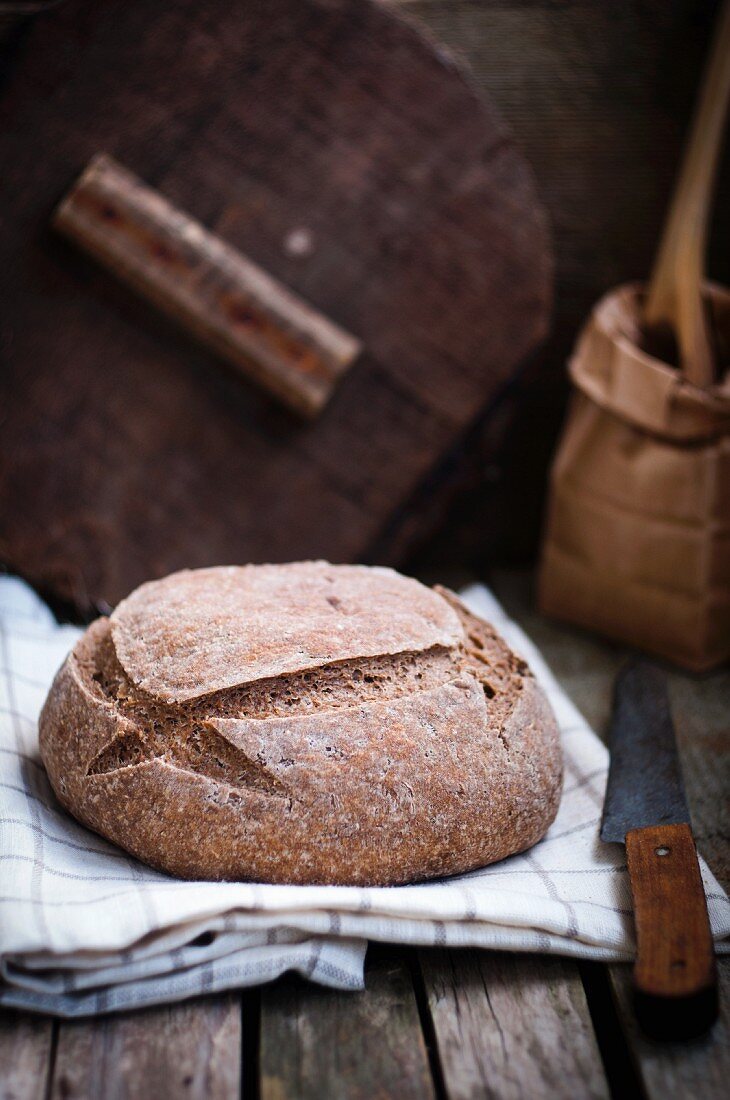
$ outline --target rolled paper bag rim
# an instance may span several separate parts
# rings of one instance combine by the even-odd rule
[[[611,290],[597,303],[579,336],[568,366],[569,373],[575,385],[598,405],[622,419],[658,436],[677,441],[706,440],[730,433],[730,370],[713,388],[701,389],[686,380],[680,370],[651,355],[640,346],[641,328],[641,306],[645,284],[628,283]],[[712,305],[716,323],[730,336],[730,289],[707,282],[704,291]]]

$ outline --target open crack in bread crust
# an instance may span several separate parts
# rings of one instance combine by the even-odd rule
[[[396,652],[371,653],[312,664],[311,656],[326,647],[345,652],[369,633],[368,615],[384,618],[400,578],[391,571],[305,563],[291,566],[246,567],[247,600],[256,595],[256,569],[286,571],[285,584],[297,584],[297,570],[307,570],[307,583],[323,590],[334,612],[350,606],[363,620],[347,624],[344,642],[323,642],[322,620],[316,619],[317,636],[290,639],[302,654],[301,668],[260,676],[277,661],[292,665],[287,648],[269,630],[267,657],[253,677],[219,688],[231,670],[215,671],[212,692],[196,668],[183,680],[174,664],[174,638],[154,641],[171,649],[163,686],[138,658],[144,644],[123,664],[134,643],[118,646],[114,617],[93,623],[59,672],[41,716],[41,752],[59,800],[80,820],[148,863],[184,877],[305,883],[395,884],[470,870],[535,844],[557,812],[562,776],[557,731],[552,713],[528,669],[488,625],[471,614],[450,591],[419,586],[417,622],[404,617],[390,635],[381,625],[379,639]],[[144,608],[135,607],[133,629],[144,639]],[[199,582],[215,592],[217,570],[204,570]],[[236,572],[226,568],[223,588],[230,598]],[[195,621],[187,629],[189,654],[195,652]],[[234,639],[232,664],[241,664],[240,644]],[[409,637],[424,648],[397,649]],[[372,610],[360,598],[371,586]],[[387,599],[377,602],[384,575]],[[178,574],[190,586],[195,573]],[[170,699],[170,683],[181,698]]]

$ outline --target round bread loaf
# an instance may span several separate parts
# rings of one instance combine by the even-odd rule
[[[306,562],[184,571],[139,587],[107,618],[93,622],[58,672],[40,718],[40,750],[52,784],[63,805],[79,820],[152,866],[189,878],[299,883],[394,884],[467,871],[528,848],[541,838],[557,813],[563,771],[553,712],[528,669],[488,624],[474,617],[450,591],[426,587],[389,569]]]

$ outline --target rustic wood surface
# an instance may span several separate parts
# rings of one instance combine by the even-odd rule
[[[559,1097],[606,1098],[609,1092],[577,965],[564,959],[520,957],[474,950],[442,951],[420,951],[420,960],[445,1088],[449,1100],[475,1100],[478,1096],[501,1100],[518,1100],[523,1097]]]
[[[179,1098],[192,1096],[223,1100],[237,1094],[241,1075],[241,1019],[240,998],[233,993],[198,1004],[187,1003],[92,1021],[61,1023],[58,1030],[49,1096],[57,1100],[84,1100],[97,1097],[108,1097],[114,1100],[135,1100],[140,1097]]]
[[[658,1043],[644,1036],[638,1029],[632,1005],[632,983],[630,967],[615,967],[612,972],[612,983],[622,1023],[634,1057],[638,1063],[642,1080],[648,1096],[660,1100],[683,1100],[691,1098],[707,1098],[713,1100],[726,1096],[730,1077],[730,959],[724,958],[719,961],[721,1014],[710,1035],[690,1042]]]
[[[435,477],[440,464],[546,331],[551,279],[547,227],[532,175],[498,116],[435,45],[383,5],[364,0],[271,0],[266,4],[143,2],[68,0],[34,20],[13,51],[0,95],[0,292],[4,301],[0,387],[4,434],[0,470],[0,561],[85,610],[116,601],[142,580],[185,566],[326,556],[336,561],[400,559],[434,518],[417,489],[429,480],[428,503],[443,496]],[[307,425],[218,362],[48,228],[52,211],[89,159],[103,150],[363,342],[364,350],[317,421]]]
[[[367,991],[358,995],[318,989],[292,977],[260,990],[115,1018],[66,1025],[13,1013],[0,1014],[0,1098],[17,1100],[48,1095],[98,1098],[128,1096],[154,1100],[161,1095],[262,1097],[268,1100],[314,1096],[343,1098],[433,1096],[447,1100],[484,1097],[557,1100],[610,1095],[619,1100],[724,1100],[730,1075],[730,959],[720,959],[721,1016],[710,1037],[690,1042],[658,1044],[639,1033],[633,1011],[630,965],[577,964],[569,960],[468,951],[443,952],[377,947],[368,960]],[[727,719],[730,671],[699,678],[668,671],[674,715],[697,843],[724,887],[730,886],[729,820],[730,749]],[[494,587],[508,610],[534,636],[561,683],[601,735],[607,731],[614,675],[626,655],[622,648],[545,620],[533,610],[532,577],[521,572],[497,575]]]
[[[406,960],[410,953],[374,948],[366,968],[367,991],[362,993],[324,991],[298,981],[284,982],[262,990],[260,1072],[261,1100],[283,1100],[290,1097],[315,1100],[327,1097],[346,1097],[350,1100],[397,1097],[407,1100],[430,1100],[435,1094],[411,976]]]
[[[56,1024],[50,1019],[23,1014],[0,1012],[0,1097],[4,1100],[47,1100]]]

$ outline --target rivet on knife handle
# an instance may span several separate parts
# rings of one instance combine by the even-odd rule
[[[107,155],[95,156],[55,211],[54,226],[110,269],[113,273],[196,336],[201,341],[294,410],[308,417],[316,415],[328,400],[335,386],[361,350],[358,340],[324,317],[234,248],[203,227]]]
[[[686,1038],[703,1033],[716,1019],[718,1011],[717,979],[713,943],[694,841],[688,823],[633,829],[626,834],[627,860],[634,904],[637,940],[637,956],[634,974],[636,1013],[642,1028],[649,1034],[662,1039]]]

